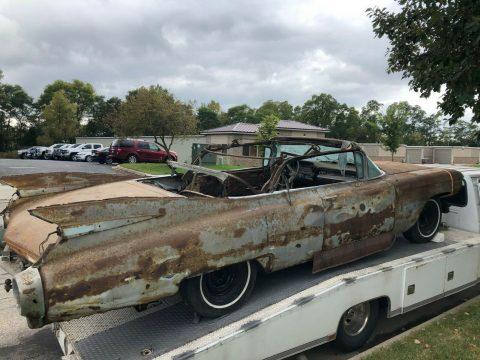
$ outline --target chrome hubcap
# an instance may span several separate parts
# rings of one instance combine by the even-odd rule
[[[355,336],[361,333],[365,328],[368,322],[370,314],[370,306],[368,302],[356,305],[347,310],[343,318],[343,323],[342,321],[344,332],[349,336]]]

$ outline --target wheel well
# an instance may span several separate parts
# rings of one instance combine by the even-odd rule
[[[381,314],[386,315],[388,315],[390,312],[390,307],[391,305],[390,300],[388,296],[382,296],[382,297],[375,299],[378,301],[381,313]]]
[[[369,300],[365,300],[365,302],[370,302],[374,301],[378,303],[380,312],[383,315],[387,315],[390,313],[390,309],[391,305],[390,300],[388,296],[385,295],[380,297],[371,299]],[[341,314],[343,315],[346,310],[348,310],[349,309],[345,309],[345,311]],[[352,306],[359,305],[357,304],[356,304]],[[341,321],[341,320],[342,319],[338,320]]]

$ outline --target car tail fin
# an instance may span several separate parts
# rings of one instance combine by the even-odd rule
[[[19,197],[23,198],[47,194],[57,193],[72,190],[108,183],[130,179],[137,178],[138,176],[127,175],[103,174],[57,172],[55,173],[42,173],[19,175],[9,176],[1,178],[0,184],[14,188]]]

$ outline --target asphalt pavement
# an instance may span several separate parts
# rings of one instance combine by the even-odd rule
[[[28,160],[16,159],[0,159],[0,177],[11,175],[27,174],[32,173],[64,172],[74,172],[97,173],[107,173],[111,174],[116,172],[112,168],[112,166],[104,164],[81,162],[54,160],[34,160],[26,159]]]

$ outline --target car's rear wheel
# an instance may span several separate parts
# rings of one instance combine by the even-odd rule
[[[440,202],[436,199],[432,198],[427,201],[419,216],[416,223],[408,230],[403,235],[410,241],[416,243],[425,243],[430,241],[434,238],[437,233],[441,223],[441,219],[442,215]]]
[[[138,161],[137,156],[132,154],[133,155],[129,155],[127,159],[128,163],[137,163]]]
[[[92,156],[88,155],[87,155],[85,159],[86,162],[92,162]]]
[[[44,152],[42,155],[42,159],[47,160],[48,158],[47,154]]]
[[[350,308],[343,314],[338,327],[335,343],[342,351],[349,352],[356,350],[363,346],[368,341],[376,327],[379,315],[379,302],[375,300],[358,304]]]
[[[203,274],[194,278],[188,279],[182,284],[182,293],[185,299],[194,309],[198,315],[209,318],[214,318],[222,316],[241,306],[251,294],[256,280],[257,271],[256,264],[250,261],[227,266],[218,270]]]

